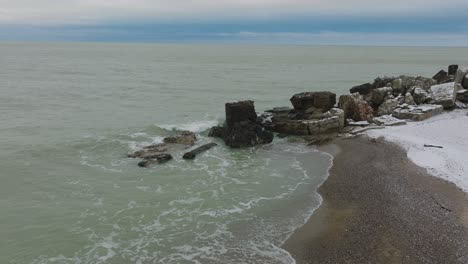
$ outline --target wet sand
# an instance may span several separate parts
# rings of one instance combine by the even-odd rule
[[[294,233],[283,247],[291,253],[298,263],[455,263],[468,264],[468,195],[449,182],[430,176],[426,170],[415,165],[406,157],[406,153],[399,147],[381,140],[371,141],[366,137],[336,141],[340,150],[335,156],[334,165],[326,182],[320,187],[319,191],[324,200],[322,205],[305,225]]]

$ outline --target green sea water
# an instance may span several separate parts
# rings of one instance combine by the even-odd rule
[[[327,90],[342,94],[355,85],[370,81],[377,76],[405,74],[430,76],[453,63],[468,65],[468,48],[430,48],[277,46],[74,43],[4,43],[0,45],[0,263],[295,263],[289,253],[281,249],[281,245],[293,231],[304,223],[322,201],[316,190],[326,177],[333,158],[293,139],[277,139],[271,144],[243,150],[231,150],[221,145],[189,162],[180,159],[182,153],[174,153],[175,160],[149,169],[142,169],[137,166],[138,160],[128,159],[126,154],[148,144],[156,143],[177,130],[190,130],[197,133],[201,143],[213,141],[206,136],[208,128],[223,121],[225,102],[251,98],[259,111],[276,106],[288,106],[290,97],[297,92]]]

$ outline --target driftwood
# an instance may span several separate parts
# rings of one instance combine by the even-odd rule
[[[210,149],[218,145],[215,143],[209,143],[204,145],[203,145],[188,152],[187,152],[183,155],[183,159],[194,159],[196,156],[197,155]]]
[[[443,146],[431,145],[424,144],[424,147],[437,148],[443,148]]]

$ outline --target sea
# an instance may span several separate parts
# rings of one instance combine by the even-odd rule
[[[377,76],[402,74],[430,76],[452,64],[467,64],[468,48],[388,47],[179,44],[83,43],[32,43],[0,42],[0,263],[77,263],[141,264],[146,263],[182,264],[187,263],[264,263],[293,264],[296,260],[280,247],[296,229],[305,223],[323,201],[316,189],[326,180],[334,157],[305,144],[300,138],[276,138],[272,144],[243,149],[228,149],[220,140],[207,137],[208,129],[224,121],[224,103],[244,99],[254,100],[257,111],[263,111],[273,107],[290,106],[289,98],[296,93],[308,91],[332,91],[339,95],[346,93],[352,86],[371,81]],[[182,153],[173,153],[174,161],[148,168],[138,168],[136,159],[127,158],[127,153],[138,150],[147,145],[161,142],[163,138],[182,130],[197,132],[199,143],[218,142],[218,146],[190,161],[182,160]]]

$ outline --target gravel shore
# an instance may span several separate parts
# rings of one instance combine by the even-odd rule
[[[322,205],[302,228],[298,229],[283,246],[296,260],[298,264],[305,263],[458,263],[464,264],[468,263],[468,195],[449,182],[430,176],[426,170],[415,165],[408,159],[406,153],[398,146],[379,140],[370,140],[366,137],[336,141],[340,150],[334,160],[334,165],[326,182],[320,187],[319,191],[324,200]]]

